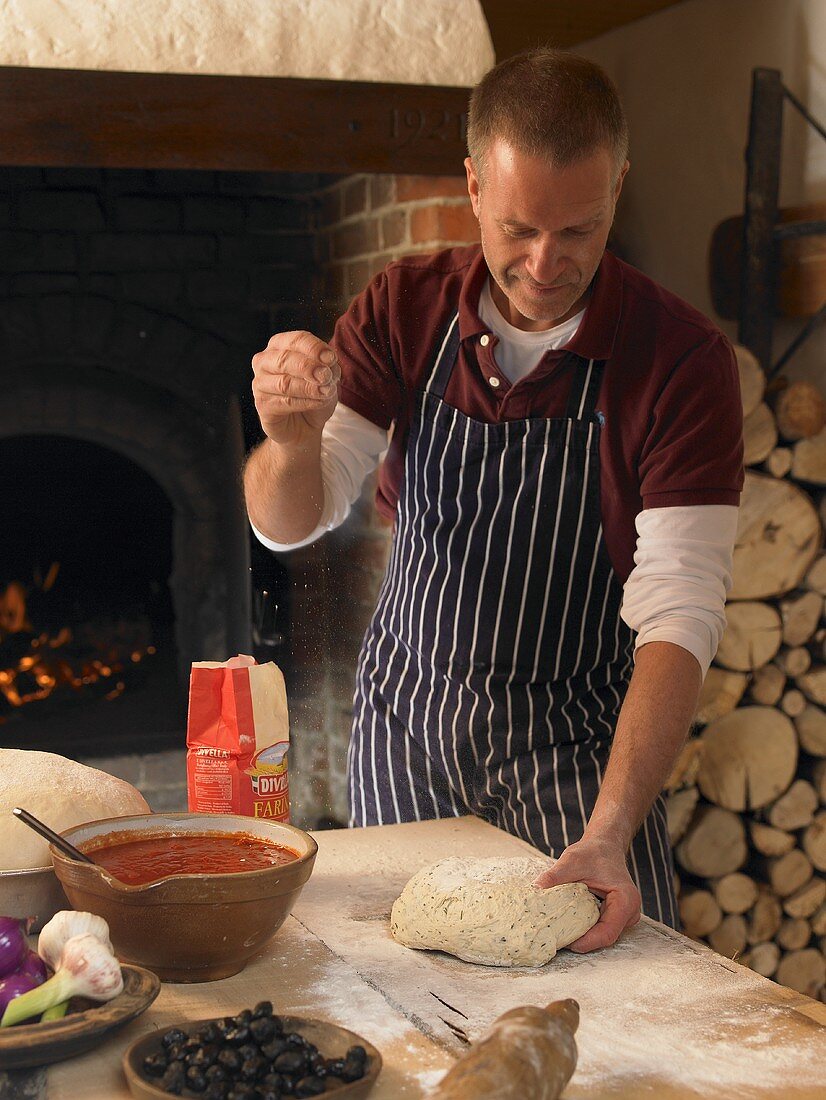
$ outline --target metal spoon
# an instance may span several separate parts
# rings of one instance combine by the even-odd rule
[[[16,817],[59,849],[67,856],[73,860],[96,865],[94,860],[78,849],[26,810],[16,806],[11,811]]]

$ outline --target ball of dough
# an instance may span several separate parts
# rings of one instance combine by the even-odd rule
[[[140,792],[128,783],[106,773],[53,753],[13,749],[0,749],[0,871],[52,866],[48,842],[11,813],[15,806],[23,807],[58,833],[76,825],[103,818],[149,813],[150,809]]]
[[[447,858],[420,870],[407,884],[391,910],[391,933],[396,941],[410,948],[442,950],[469,962],[500,966],[541,966],[552,960],[558,950],[582,936],[599,919],[599,904],[584,883],[571,883],[545,889],[534,888],[533,882],[549,865],[544,859],[528,857]]]

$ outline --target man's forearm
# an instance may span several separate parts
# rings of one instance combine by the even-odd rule
[[[263,534],[275,542],[287,544],[299,542],[312,532],[318,525],[324,502],[324,491],[321,467],[321,432],[317,437],[306,443],[291,445],[278,445],[268,438],[250,454],[244,472],[244,487],[248,514],[254,526]]]
[[[636,654],[634,670],[618,721],[611,753],[599,795],[585,833],[585,839],[604,841],[627,849],[664,784],[679,751],[684,743],[696,710],[702,680],[699,662],[686,650],[672,643],[654,641],[640,648]]]

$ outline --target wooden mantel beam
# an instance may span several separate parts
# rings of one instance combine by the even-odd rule
[[[463,174],[468,88],[281,78],[157,74],[14,67],[0,67],[0,164],[9,165],[334,173],[381,172],[412,174]]]

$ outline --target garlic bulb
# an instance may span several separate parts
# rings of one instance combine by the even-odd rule
[[[43,928],[39,937],[37,950],[40,956],[52,970],[56,970],[65,944],[71,938],[79,935],[90,934],[94,936],[113,954],[113,949],[110,941],[108,924],[102,917],[86,912],[60,911]]]

